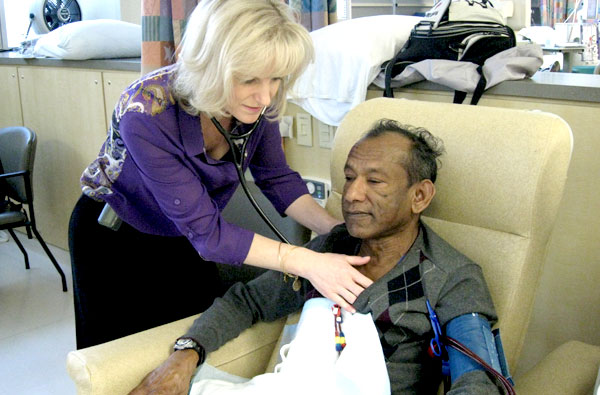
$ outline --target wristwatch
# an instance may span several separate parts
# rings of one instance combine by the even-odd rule
[[[198,361],[197,366],[204,362],[205,356],[205,352],[204,348],[191,338],[179,338],[175,343],[173,348],[175,352],[176,351],[189,349],[193,349],[197,353],[199,357]]]

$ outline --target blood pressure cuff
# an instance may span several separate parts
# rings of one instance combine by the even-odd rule
[[[498,331],[492,332],[489,323],[486,318],[475,313],[460,316],[450,321],[446,326],[446,336],[457,340],[476,354],[502,375],[510,380],[510,376],[502,347],[502,345]],[[486,370],[478,362],[455,349],[451,347],[447,347],[449,361],[451,381],[453,382],[465,373],[476,370]]]

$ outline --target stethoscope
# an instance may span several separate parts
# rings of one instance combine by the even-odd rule
[[[282,241],[288,244],[291,244],[275,226],[259,206],[248,188],[243,168],[243,161],[246,154],[246,146],[249,139],[254,132],[261,121],[266,110],[264,106],[258,118],[249,131],[239,134],[232,134],[223,128],[219,122],[215,117],[211,117],[212,122],[229,145],[238,177],[244,191],[247,197],[257,212],[264,221],[277,236]]]

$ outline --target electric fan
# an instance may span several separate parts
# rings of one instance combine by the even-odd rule
[[[41,34],[47,33],[65,24],[82,20],[81,9],[77,0],[33,0],[30,9],[30,16],[33,28],[36,33]]]

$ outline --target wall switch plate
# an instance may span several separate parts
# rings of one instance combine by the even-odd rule
[[[297,144],[311,147],[313,145],[312,138],[312,120],[310,115],[306,113],[297,113],[296,116],[296,128]]]
[[[318,129],[319,147],[324,148],[331,149],[333,141],[334,133],[334,126],[326,124],[319,120],[317,121],[318,125]]]

